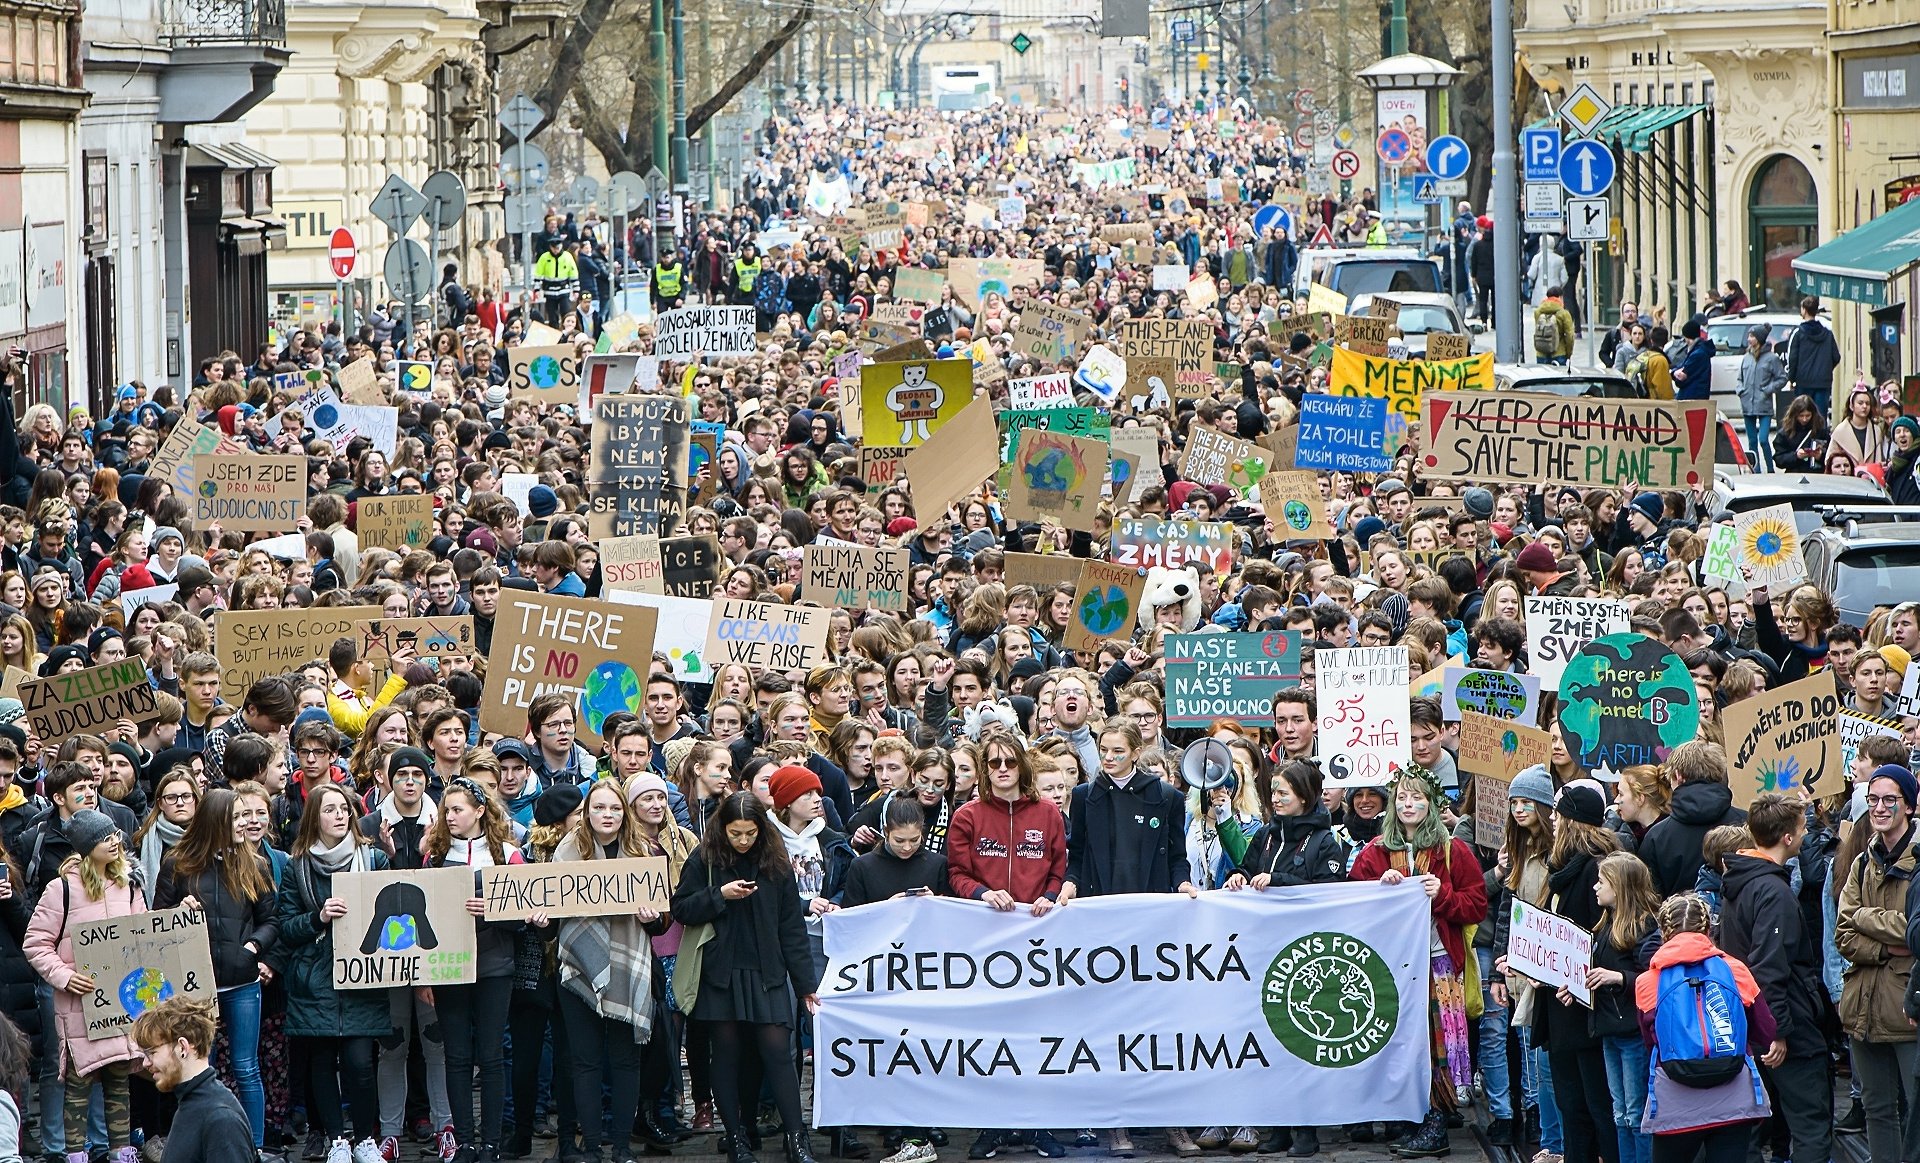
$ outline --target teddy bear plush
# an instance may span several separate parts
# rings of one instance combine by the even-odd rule
[[[1202,600],[1199,574],[1195,568],[1170,569],[1158,566],[1149,568],[1138,607],[1138,624],[1143,631],[1151,631],[1157,624],[1157,612],[1168,605],[1180,605],[1182,609],[1179,627],[1181,632],[1192,632],[1199,626],[1202,615]]]

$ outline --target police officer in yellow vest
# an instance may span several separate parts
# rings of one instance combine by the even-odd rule
[[[1370,248],[1385,248],[1389,243],[1387,232],[1384,226],[1382,215],[1376,209],[1367,213],[1369,224],[1364,245]]]
[[[741,256],[734,260],[733,271],[731,302],[735,304],[752,305],[755,301],[755,290],[761,271],[762,265],[756,247],[750,244],[742,248]]]
[[[576,259],[565,250],[565,239],[556,236],[549,239],[547,252],[538,259],[534,267],[534,276],[540,285],[544,304],[544,311],[549,325],[559,327],[577,299],[579,274]]]
[[[656,265],[653,278],[653,296],[656,310],[666,310],[679,306],[684,293],[685,283],[685,266],[681,253],[676,251],[671,257]]]

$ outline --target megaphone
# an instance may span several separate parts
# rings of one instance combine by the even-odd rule
[[[1206,738],[1189,745],[1183,752],[1181,760],[1181,775],[1187,786],[1210,792],[1223,787],[1231,792],[1238,790],[1231,750],[1225,743],[1213,738]]]

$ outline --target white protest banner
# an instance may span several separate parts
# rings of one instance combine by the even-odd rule
[[[1630,628],[1629,610],[1625,603],[1613,600],[1560,596],[1528,596],[1525,600],[1525,619],[1529,672],[1539,677],[1544,687],[1557,690],[1569,659],[1589,642],[1603,635],[1628,632]]]
[[[138,913],[71,925],[70,932],[75,969],[94,978],[95,989],[81,1002],[89,1041],[130,1034],[133,1022],[151,1006],[174,997],[212,1002],[216,990],[205,916],[199,909],[179,908],[170,910]]]
[[[157,602],[175,601],[179,588],[176,582],[167,584],[132,590],[123,590],[118,599],[126,619],[130,621],[134,613],[143,606]]]
[[[349,429],[358,436],[365,437],[374,449],[389,457],[395,454],[398,437],[398,409],[389,406],[342,404],[340,414]]]
[[[894,546],[867,547],[839,542],[824,544],[819,541],[805,547],[803,594],[810,600],[827,602],[834,608],[853,610],[859,609],[904,610],[908,608],[906,591],[911,553],[906,548]]]
[[[1753,587],[1784,587],[1807,579],[1806,565],[1801,552],[1799,536],[1791,504],[1782,503],[1737,514],[1734,518],[1740,558],[1746,570],[1746,582]]]
[[[705,655],[711,666],[735,661],[756,669],[807,671],[828,661],[827,643],[831,611],[823,607],[787,605],[718,597],[712,599],[713,611]]]
[[[658,619],[655,634],[654,649],[667,655],[676,678],[683,682],[710,685],[712,681],[712,669],[703,662],[713,608],[712,600],[629,589],[603,590],[603,597],[617,604],[649,607],[655,611]]]
[[[1226,1124],[1293,1125],[1326,1122],[1332,1109],[1345,1119],[1415,1119],[1425,1112],[1431,1075],[1426,999],[1430,909],[1424,893],[1403,885],[1309,885],[1270,892],[1084,897],[1042,919],[945,898],[908,898],[829,913],[823,922],[828,966],[817,1024],[813,1125],[936,1125],[962,1110],[992,1112],[991,1121],[1009,1126],[1176,1126],[1202,1111]]]
[[[756,309],[752,306],[712,306],[699,305],[676,308],[659,314],[655,322],[654,355],[684,362],[691,357],[751,356],[755,353]]]
[[[1592,935],[1564,918],[1515,898],[1513,905],[1507,959],[1511,970],[1554,989],[1564,986],[1583,1003],[1591,1004],[1591,992],[1586,984],[1591,962]]]
[[[1895,713],[1903,717],[1913,717],[1920,716],[1920,662],[1910,662],[1902,677],[1902,682],[1897,695]]]
[[[1074,402],[1072,376],[1067,372],[1046,375],[1009,381],[1009,408],[1020,411],[1072,406]]]
[[[1315,743],[1328,787],[1385,786],[1393,769],[1411,762],[1408,684],[1408,654],[1405,646],[1324,649],[1316,652],[1318,722]]]
[[[1184,290],[1189,280],[1189,271],[1183,263],[1157,264],[1151,269],[1151,289],[1155,291],[1165,291],[1180,292]]]

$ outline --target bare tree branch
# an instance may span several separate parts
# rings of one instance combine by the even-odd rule
[[[689,135],[697,132],[718,113],[764,69],[768,62],[792,40],[811,17],[815,7],[815,0],[802,0],[794,12],[721,86],[710,98],[688,112],[687,131]]]
[[[552,123],[562,102],[574,87],[574,81],[583,71],[587,55],[613,6],[615,0],[584,0],[581,10],[555,54],[548,73],[531,97],[544,116],[528,136],[529,141]]]

